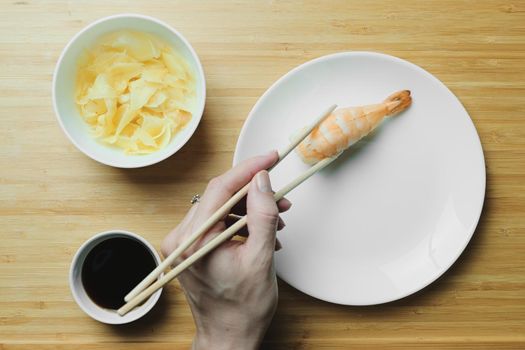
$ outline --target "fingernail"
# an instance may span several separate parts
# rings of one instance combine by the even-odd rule
[[[278,151],[275,150],[270,150],[267,154],[266,152],[266,156],[268,156],[272,155],[276,152]]]
[[[270,180],[267,172],[265,171],[261,171],[257,174],[257,178],[256,180],[259,191],[264,192],[272,192]]]
[[[281,249],[282,249],[282,245],[279,240],[276,240],[275,246],[275,250],[278,251]]]
[[[283,204],[289,207],[290,208],[291,208],[293,204],[288,199],[284,198],[281,199],[282,204]]]

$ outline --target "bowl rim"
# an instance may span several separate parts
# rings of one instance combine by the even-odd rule
[[[182,148],[194,134],[202,119],[204,111],[206,99],[206,80],[202,64],[198,55],[188,40],[177,30],[165,22],[156,18],[146,15],[131,13],[121,13],[104,17],[94,21],[89,24],[76,33],[69,41],[62,51],[58,59],[54,69],[52,81],[52,99],[55,115],[62,130],[67,137],[76,148],[90,158],[102,164],[118,168],[139,168],[144,167],[158,163],[170,157]],[[67,130],[62,120],[62,117],[58,110],[56,88],[57,90],[57,75],[63,61],[71,46],[75,42],[87,31],[101,23],[122,18],[135,18],[150,21],[167,29],[174,35],[179,38],[189,51],[195,63],[197,69],[197,73],[202,79],[202,99],[198,100],[199,105],[198,111],[195,115],[198,119],[194,126],[180,142],[170,151],[163,156],[155,158],[136,164],[127,164],[120,162],[115,162],[107,161],[95,155],[87,148],[81,146]]]

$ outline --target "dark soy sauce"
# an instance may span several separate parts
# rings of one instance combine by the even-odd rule
[[[98,244],[89,252],[83,264],[81,277],[83,285],[89,297],[99,306],[110,309],[117,309],[124,305],[124,297],[128,293],[156,267],[156,262],[153,256],[146,247],[140,242],[132,238],[120,237],[114,237],[106,240]]]

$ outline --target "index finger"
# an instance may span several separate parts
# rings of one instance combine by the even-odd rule
[[[211,180],[208,185],[204,194],[199,204],[197,216],[200,220],[208,218],[238,191],[243,187],[250,182],[253,177],[260,171],[271,167],[278,159],[278,155],[277,151],[272,151],[266,155],[250,158],[242,162],[222,175]]]

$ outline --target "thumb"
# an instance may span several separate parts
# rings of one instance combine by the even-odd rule
[[[249,254],[259,255],[265,252],[273,254],[275,247],[275,240],[279,214],[278,208],[274,198],[269,177],[267,171],[263,170],[258,173],[252,180],[249,188],[247,200],[247,223],[249,234],[246,244]]]

